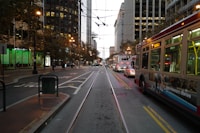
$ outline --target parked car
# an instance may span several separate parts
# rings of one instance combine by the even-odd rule
[[[135,70],[131,65],[127,65],[124,71],[124,75],[128,77],[134,77],[135,75]]]
[[[111,64],[112,71],[113,69],[115,71],[116,64]]]

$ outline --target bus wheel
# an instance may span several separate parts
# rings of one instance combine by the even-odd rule
[[[143,94],[145,94],[145,88],[146,90],[145,85],[145,81],[144,80],[140,80],[139,84],[140,82],[140,87],[142,91]]]

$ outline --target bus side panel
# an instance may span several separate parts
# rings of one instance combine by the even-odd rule
[[[190,79],[179,78],[176,76],[169,76],[165,74],[160,74],[156,72],[148,72],[150,73],[145,72],[137,71],[138,73],[135,78],[135,82],[139,85],[139,79],[140,79],[139,75],[144,75],[146,85],[146,89],[149,91],[153,92],[154,96],[155,95],[161,96],[160,95],[164,96],[169,99],[170,99],[175,102],[176,102],[182,106],[194,112],[197,112],[197,90],[194,88],[198,88],[198,81]]]

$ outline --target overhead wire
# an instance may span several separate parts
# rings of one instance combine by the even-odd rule
[[[112,25],[107,23],[104,21],[108,18],[110,18],[116,16],[115,14],[107,15],[106,13],[109,12],[115,12],[120,10],[111,10],[105,9],[107,8],[105,4],[105,8],[103,9],[100,9],[96,8],[91,10],[94,11],[94,10],[100,12],[98,11],[102,11],[103,12],[104,10],[105,14],[102,16],[96,15],[96,13],[92,12],[92,15],[90,16],[87,15],[87,11],[86,13],[85,10],[89,10],[82,2],[82,12],[81,16],[84,17],[92,18],[92,22],[99,27],[100,26],[110,26]],[[129,10],[126,10],[126,15],[127,14],[132,13],[130,9],[130,12],[127,12]],[[98,7],[98,3],[95,1],[96,3],[96,7]],[[103,19],[105,20],[102,20]]]

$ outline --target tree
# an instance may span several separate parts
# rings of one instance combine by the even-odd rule
[[[0,17],[1,17],[0,22],[0,28],[1,26],[0,33],[1,35],[5,35],[6,34],[7,36],[8,32],[8,28],[9,30],[12,23],[13,18],[15,9],[15,3],[12,1],[7,1],[3,0],[5,1],[0,1],[0,10],[1,8]]]
[[[124,43],[121,45],[121,50],[124,54],[125,52],[126,51],[130,51],[132,55],[133,54],[135,53],[134,47],[135,49],[136,41],[135,43],[131,41],[128,41]]]
[[[34,0],[3,0],[5,1],[0,1],[0,6],[1,10],[0,15],[0,28],[1,26],[0,33],[1,40],[2,38],[2,36],[7,36],[7,40],[9,37],[9,35],[13,36],[12,32],[13,33],[14,20],[16,21],[20,21],[24,22],[28,24],[29,30],[33,27],[30,26],[33,26],[33,23],[30,22],[37,22],[37,26],[38,25],[37,18],[33,16],[35,16],[34,11],[40,9],[38,8],[41,8],[34,4],[33,3]],[[29,36],[24,36],[27,37]],[[25,37],[24,39],[26,39]]]
[[[58,34],[59,33],[54,32],[51,30],[49,30],[45,29],[45,34],[43,36],[39,35],[37,39],[37,50],[39,50],[43,51],[45,57],[46,53],[48,53],[52,57],[50,58],[57,60],[61,60],[65,61],[67,56],[66,49],[66,39],[65,37]]]

